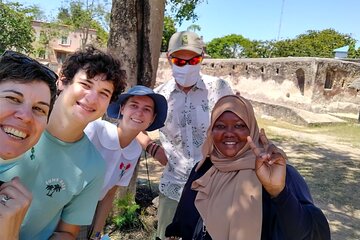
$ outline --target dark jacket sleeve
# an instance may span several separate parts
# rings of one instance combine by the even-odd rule
[[[172,223],[168,225],[165,232],[165,236],[168,237],[173,236],[180,237],[184,240],[191,240],[193,235],[194,230],[200,216],[196,208],[194,203],[196,196],[197,192],[191,189],[192,182],[201,177],[212,165],[210,161],[205,161],[204,165],[195,173],[196,164],[192,170],[186,184],[185,185],[178,205],[173,219]]]
[[[320,240],[326,240],[330,239],[330,231],[328,222],[322,211],[314,205],[309,189],[305,181],[295,168],[287,164],[286,186],[283,191],[275,198],[271,200],[275,209],[278,220],[279,227],[285,239],[297,239]]]

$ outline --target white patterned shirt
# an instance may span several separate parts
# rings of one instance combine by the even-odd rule
[[[168,161],[160,180],[159,188],[160,192],[169,198],[174,200],[179,201],[183,188],[194,165],[202,159],[202,155],[201,148],[206,136],[206,132],[210,123],[210,115],[214,105],[221,96],[234,94],[231,87],[225,80],[210,76],[201,74],[201,78],[191,90],[187,94],[180,90],[177,86],[174,78],[157,87],[154,91],[162,95],[167,99],[168,105],[168,112],[166,121],[164,127],[160,129],[160,141],[165,150]]]

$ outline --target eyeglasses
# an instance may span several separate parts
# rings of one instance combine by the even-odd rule
[[[180,67],[187,65],[186,64],[192,65],[196,65],[199,64],[202,60],[203,59],[202,55],[199,55],[187,60],[171,56],[170,57],[170,61],[177,66],[181,66]]]
[[[8,50],[7,50],[0,56],[3,57],[8,57],[18,62],[23,63],[30,63],[39,65],[44,72],[47,76],[55,81],[58,79],[58,75],[52,70],[44,65],[35,60],[25,55],[14,51]]]

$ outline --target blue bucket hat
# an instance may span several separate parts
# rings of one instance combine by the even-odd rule
[[[117,101],[110,104],[107,110],[107,115],[112,118],[122,118],[122,114],[120,112],[120,107],[126,99],[132,96],[149,96],[154,102],[154,108],[156,116],[153,122],[146,130],[148,131],[152,131],[163,127],[167,116],[167,111],[168,107],[167,102],[164,96],[156,93],[151,89],[147,87],[140,85],[136,85],[128,90],[126,93],[120,94]]]

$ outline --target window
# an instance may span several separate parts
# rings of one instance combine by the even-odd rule
[[[329,71],[326,72],[326,77],[324,87],[324,89],[332,89],[333,85],[333,73]]]
[[[70,45],[70,41],[67,36],[62,36],[60,40],[60,44],[63,45]]]
[[[65,61],[67,54],[64,52],[56,52],[56,55],[57,61],[60,65],[61,64]]]

